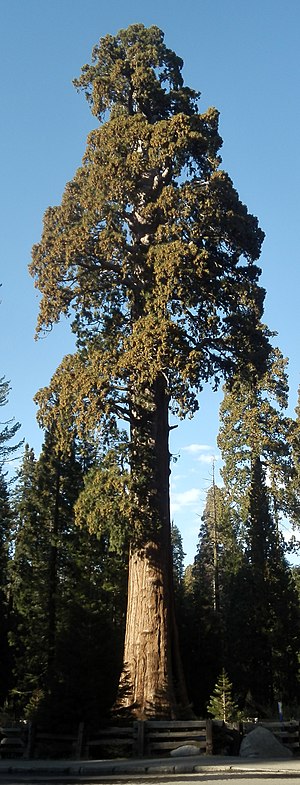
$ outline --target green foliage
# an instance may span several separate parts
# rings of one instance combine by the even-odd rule
[[[82,164],[66,187],[60,205],[46,210],[41,241],[33,247],[30,271],[41,294],[37,334],[47,330],[64,315],[70,318],[77,343],[76,353],[65,357],[48,386],[37,394],[40,424],[50,432],[55,431],[57,455],[65,456],[73,440],[88,442],[97,434],[105,460],[87,475],[76,505],[77,520],[101,539],[108,536],[116,546],[122,540],[121,525],[129,536],[133,550],[154,542],[159,548],[167,586],[171,567],[169,491],[169,409],[181,417],[194,414],[198,407],[198,395],[207,380],[218,386],[221,377],[232,378],[237,371],[249,377],[249,366],[262,374],[269,351],[268,335],[261,323],[265,293],[259,284],[260,269],[257,265],[263,239],[257,220],[240,200],[228,175],[220,169],[218,111],[212,108],[201,114],[198,109],[198,93],[183,84],[181,59],[165,46],[163,32],[154,26],[133,25],[115,36],[104,36],[93,50],[92,65],[85,65],[74,85],[84,91],[99,125],[89,136]],[[128,458],[129,474],[123,471],[107,450],[120,421],[126,422],[129,433]],[[167,619],[169,596],[162,616]],[[143,693],[146,684],[140,683],[137,692]],[[166,642],[167,660],[172,647]]]
[[[173,574],[175,586],[179,589],[182,585],[183,581],[184,569],[184,560],[185,554],[183,548],[182,536],[178,527],[172,521],[171,528],[171,542],[172,546],[173,568]]]
[[[239,528],[234,511],[230,508],[224,489],[214,485],[208,491],[200,528],[197,552],[193,564],[186,570],[184,583],[185,589],[185,607],[180,622],[181,639],[184,638],[183,655],[194,706],[197,713],[202,715],[205,710],[211,687],[215,682],[224,662],[227,644],[227,635],[230,635],[230,629],[227,630],[227,614],[230,598],[232,577],[240,568],[242,557],[241,545],[239,541]],[[201,677],[205,672],[205,679]]]
[[[176,111],[188,114],[196,112],[198,93],[184,86],[181,73],[183,61],[164,45],[164,34],[155,25],[147,29],[140,23],[119,32],[117,36],[108,35],[101,39],[99,45],[94,47],[92,54],[92,65],[83,65],[81,77],[73,81],[76,87],[84,90],[94,114],[101,120],[109,110],[113,116],[131,116],[136,112],[145,115],[150,123],[162,117],[167,118]]]
[[[10,440],[14,438],[20,427],[20,423],[14,423],[13,419],[1,424],[0,439],[0,466],[2,467],[4,463],[21,445],[22,441],[14,445],[9,445]],[[0,407],[7,405],[9,393],[9,382],[5,381],[5,377],[0,377]]]
[[[287,362],[278,349],[272,349],[269,354],[265,371],[260,376],[252,369],[246,379],[238,375],[224,389],[224,398],[220,408],[220,427],[218,442],[224,463],[222,474],[227,492],[241,520],[246,521],[249,508],[249,493],[251,485],[251,469],[256,457],[261,457],[268,480],[268,491],[273,515],[277,520],[280,513],[289,511],[289,492],[292,470],[291,449],[288,441],[292,421],[285,415],[288,399],[288,384],[286,368]]]
[[[194,590],[206,598],[206,603],[219,610],[223,609],[226,604],[226,595],[229,581],[231,576],[238,571],[241,561],[242,552],[241,547],[241,538],[239,522],[235,513],[230,505],[224,488],[213,485],[207,492],[206,502],[199,533],[199,540],[193,568]]]
[[[232,577],[226,614],[228,667],[242,698],[250,689],[255,705],[272,705],[277,698],[289,702],[298,694],[299,604],[289,567],[285,558],[285,544],[279,532],[280,518],[298,507],[292,479],[296,476],[295,466],[296,426],[285,414],[288,399],[287,364],[278,349],[271,349],[264,373],[258,375],[252,366],[246,378],[235,376],[231,384],[226,386],[224,398],[220,411],[221,426],[218,441],[224,462],[222,473],[229,502],[239,522],[244,554],[239,570]]]
[[[96,428],[103,439],[120,417],[131,424],[131,502],[136,528],[150,531],[160,525],[159,491],[153,482],[157,445],[152,435],[157,429],[155,415],[166,401],[181,417],[198,409],[198,394],[205,380],[213,379],[217,385],[220,374],[232,373],[233,363],[245,366],[249,351],[254,364],[266,354],[268,341],[260,326],[264,294],[258,283],[260,270],[256,265],[263,237],[257,221],[240,201],[227,174],[219,169],[218,113],[213,108],[200,115],[195,92],[183,86],[180,58],[165,47],[163,33],[157,28],[134,25],[116,36],[105,36],[94,50],[92,66],[85,66],[76,86],[84,89],[93,110],[102,125],[90,134],[83,164],[65,190],[61,205],[46,210],[42,239],[33,249],[30,271],[42,295],[38,331],[46,329],[64,314],[75,315],[72,328],[77,337],[78,352],[64,359],[48,387],[37,394],[40,424],[50,429],[54,420],[60,450],[65,449],[66,437],[71,431],[86,439]]]
[[[11,683],[11,661],[8,643],[9,624],[10,620],[9,575],[9,562],[11,547],[11,533],[13,525],[13,517],[9,497],[7,484],[4,475],[0,469],[0,638],[1,642],[0,653],[0,670],[1,674],[0,685],[0,704],[2,707],[7,696]]]
[[[100,463],[89,470],[84,478],[84,485],[74,506],[76,525],[87,528],[89,532],[99,538],[104,535],[108,535],[111,550],[122,553],[124,549],[124,544],[130,537],[130,512],[129,495],[130,477],[128,472],[120,464],[115,450],[110,450],[103,458]]]
[[[9,569],[12,543],[13,515],[10,502],[9,489],[4,468],[5,464],[20,446],[22,442],[13,445],[9,443],[15,436],[20,427],[19,423],[10,420],[1,423],[0,438],[0,638],[1,642],[0,653],[0,670],[1,674],[0,687],[0,706],[4,703],[11,685],[11,670],[12,666],[8,643],[10,619]],[[8,404],[9,383],[2,377],[0,381],[0,407],[4,407]]]
[[[213,718],[231,723],[237,719],[238,709],[232,698],[232,685],[227,674],[224,669],[223,669],[219,677],[207,708],[209,714],[211,714]]]
[[[295,412],[295,419],[290,421],[290,430],[288,436],[289,445],[292,451],[292,471],[291,480],[289,486],[289,492],[290,512],[292,524],[297,528],[298,528],[300,521],[300,388],[299,386],[298,395],[298,400]],[[295,544],[297,546],[297,535]]]
[[[40,722],[61,727],[62,722],[70,726],[82,719],[95,724],[99,721],[99,714],[107,712],[113,700],[119,673],[125,608],[126,556],[124,550],[119,556],[111,551],[107,532],[98,537],[75,525],[74,505],[83,487],[83,468],[74,453],[67,458],[59,458],[55,450],[53,437],[47,433],[40,458],[36,461],[32,450],[27,446],[19,476],[16,495],[17,523],[13,561],[11,567],[11,598],[14,624],[11,633],[11,643],[14,660],[14,704],[17,712],[38,718]]]
[[[228,629],[230,629],[227,645],[228,662],[233,663],[234,681],[241,696],[245,696],[249,690],[255,702],[259,705],[270,706],[279,699],[289,702],[299,693],[298,674],[299,633],[300,629],[299,603],[291,572],[284,556],[284,550],[269,508],[268,494],[265,484],[264,473],[261,463],[258,459],[253,463],[249,496],[249,518],[247,522],[246,543],[244,558],[241,568],[232,581],[230,604],[228,610]]]

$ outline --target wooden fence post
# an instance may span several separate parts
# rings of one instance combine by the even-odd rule
[[[80,759],[82,757],[83,747],[84,722],[80,722],[78,728],[76,743],[75,748],[75,755],[76,759]]]
[[[141,720],[137,720],[134,722],[135,738],[135,752],[136,756],[140,758],[144,756],[145,734],[145,721]]]
[[[28,731],[27,746],[24,754],[24,758],[29,759],[33,758],[34,756],[35,737],[36,735],[36,727],[35,723],[29,721],[28,726]]]
[[[207,719],[206,722],[206,754],[212,755],[213,753],[213,724],[211,719]]]

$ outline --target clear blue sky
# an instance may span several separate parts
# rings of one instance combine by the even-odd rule
[[[113,34],[132,23],[156,24],[164,30],[166,43],[183,58],[185,82],[202,93],[201,109],[214,105],[220,110],[220,131],[223,138],[223,166],[232,178],[241,198],[258,218],[266,234],[261,263],[263,270],[262,282],[267,290],[265,320],[271,329],[278,332],[277,344],[290,360],[290,410],[295,407],[299,382],[299,193],[300,171],[299,145],[300,83],[300,2],[296,0],[188,0],[183,3],[172,0],[105,0],[0,0],[1,36],[1,110],[0,279],[2,283],[0,315],[2,346],[0,374],[10,380],[12,389],[6,416],[13,416],[22,423],[21,433],[38,454],[43,437],[35,422],[34,393],[47,383],[62,357],[72,346],[67,324],[56,327],[49,337],[36,343],[33,338],[38,306],[38,297],[27,271],[32,244],[40,239],[43,214],[48,205],[59,203],[66,181],[72,178],[84,152],[86,136],[95,123],[83,96],[76,93],[71,83],[84,63],[89,61],[92,47],[106,33]],[[203,394],[199,416],[173,430],[172,449],[179,458],[172,471],[172,501],[175,521],[181,529],[188,560],[193,558],[205,493],[211,481],[211,455],[217,455],[218,403],[220,396],[207,391]]]

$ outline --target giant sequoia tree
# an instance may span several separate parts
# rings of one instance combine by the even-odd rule
[[[120,701],[139,716],[153,714],[175,716],[187,702],[177,648],[172,596],[169,496],[169,409],[181,416],[195,412],[202,383],[232,371],[232,363],[242,363],[250,352],[261,360],[266,346],[259,326],[264,293],[258,285],[259,269],[256,265],[263,237],[257,222],[240,201],[228,175],[220,170],[218,112],[214,109],[198,113],[198,93],[182,84],[182,60],[166,47],[162,31],[136,24],[114,36],[107,35],[93,50],[92,65],[85,65],[75,87],[84,90],[92,111],[101,124],[89,136],[82,165],[66,188],[60,206],[47,209],[41,242],[34,247],[31,272],[42,295],[38,331],[46,330],[64,314],[72,317],[78,352],[64,359],[48,387],[38,394],[41,423],[49,428],[54,417],[62,448],[71,429],[87,433],[96,428],[104,440],[110,427],[123,418],[128,424],[130,437],[128,498],[131,542],[126,635]]]

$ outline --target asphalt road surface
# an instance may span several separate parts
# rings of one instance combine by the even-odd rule
[[[256,785],[289,785],[300,785],[300,775],[293,772],[280,773],[274,772],[267,773],[249,772],[242,773],[214,772],[210,774],[204,773],[180,774],[169,776],[160,775],[156,776],[150,775],[130,775],[102,777],[100,775],[76,777],[67,776],[63,777],[50,776],[24,775],[7,774],[1,773],[0,778],[0,785],[110,785],[156,785],[199,785],[207,783],[214,785]]]

